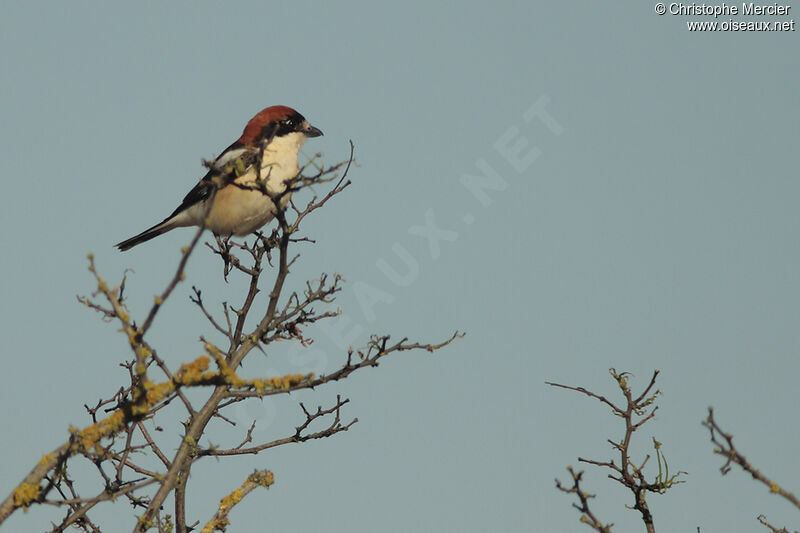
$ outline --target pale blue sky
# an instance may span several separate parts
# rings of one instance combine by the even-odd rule
[[[219,499],[256,467],[274,470],[277,484],[267,493],[254,493],[233,513],[231,531],[589,531],[553,483],[578,456],[611,457],[606,438],[619,438],[621,425],[599,403],[543,385],[549,379],[614,394],[607,368],[632,371],[640,387],[654,369],[661,369],[662,408],[634,443],[638,454],[648,451],[651,435],[663,442],[671,468],[689,471],[686,484],[650,501],[659,531],[754,531],[758,513],[798,528],[798,514],[739,472],[722,479],[701,421],[711,404],[746,456],[791,489],[800,490],[797,376],[800,372],[797,154],[800,82],[797,33],[689,33],[683,17],[655,15],[652,2],[578,3],[335,3],[325,7],[300,2],[100,4],[51,2],[7,4],[0,19],[0,134],[5,188],[2,221],[2,332],[5,370],[0,377],[3,460],[0,464],[0,492],[6,494],[42,455],[66,439],[68,425],[88,422],[83,405],[109,395],[126,376],[118,364],[129,355],[123,336],[74,301],[94,287],[84,257],[94,251],[100,271],[113,282],[129,267],[130,307],[139,318],[170,276],[190,230],[176,231],[122,255],[111,246],[166,216],[203,172],[200,159],[213,157],[239,135],[247,118],[269,104],[297,107],[325,136],[308,142],[306,153],[324,152],[328,163],[343,159],[353,138],[360,166],[352,171],[353,185],[305,228],[319,244],[305,247],[291,283],[336,270],[349,282],[339,301],[357,346],[373,331],[433,342],[461,329],[469,335],[436,355],[406,353],[329,388],[239,410],[233,416],[246,427],[255,416],[262,438],[281,437],[301,420],[297,399],[316,406],[342,394],[352,399],[345,413],[361,420],[345,435],[245,458],[203,463],[193,471],[189,515],[205,522]],[[213,335],[188,298],[191,283],[202,287],[208,302],[232,299],[241,286],[222,282],[216,259],[201,250],[150,336],[163,357],[175,365],[200,355],[199,334]],[[313,350],[300,354],[285,345],[245,366],[251,372],[333,371],[344,353],[331,330],[317,330]],[[627,495],[592,469],[585,478],[597,513],[620,531],[641,531]],[[506,185],[480,199],[461,183],[488,165]],[[8,531],[43,531],[60,513],[39,509],[9,521]],[[529,159],[514,166],[496,147],[525,137]],[[426,215],[448,234],[434,249],[411,228],[426,225]],[[401,249],[416,267],[403,281],[387,274],[387,266],[402,272]],[[355,290],[380,290],[382,302],[365,309]],[[537,103],[545,106],[550,124],[524,114]],[[216,445],[239,441],[236,432],[211,433]],[[132,529],[123,503],[117,530]]]

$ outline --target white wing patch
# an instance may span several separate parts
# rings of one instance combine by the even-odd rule
[[[226,165],[234,161],[238,158],[246,154],[250,150],[246,147],[230,150],[222,154],[218,159],[214,161],[213,166],[215,169],[220,170]]]

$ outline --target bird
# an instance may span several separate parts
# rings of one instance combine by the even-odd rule
[[[205,227],[220,237],[247,236],[272,221],[277,211],[272,198],[279,198],[280,209],[284,209],[288,203],[291,192],[286,192],[287,182],[298,176],[300,171],[298,159],[299,151],[307,139],[324,135],[321,130],[313,126],[297,111],[288,106],[276,105],[261,110],[248,121],[240,137],[226,148],[214,161],[205,164],[210,168],[203,178],[187,194],[180,205],[165,219],[142,232],[115,245],[122,252],[176,228],[194,226]]]

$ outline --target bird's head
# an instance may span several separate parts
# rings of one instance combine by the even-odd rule
[[[269,142],[274,139],[295,134],[301,137],[300,142],[305,142],[305,138],[322,136],[323,132],[309,123],[300,113],[290,107],[278,105],[265,108],[258,113],[247,123],[241,136],[237,142],[246,145],[253,146],[265,141]]]

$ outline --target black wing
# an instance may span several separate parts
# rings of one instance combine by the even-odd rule
[[[239,176],[235,163],[238,158],[242,164],[239,169],[248,167],[254,163],[257,155],[256,150],[245,146],[237,141],[224,150],[214,161],[205,175],[189,192],[184,198],[182,202],[167,219],[171,218],[184,210],[208,199],[217,186],[214,182],[214,178],[220,178],[222,182],[220,187],[232,182]]]

